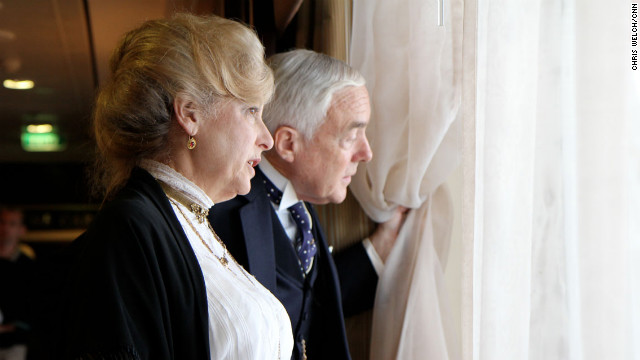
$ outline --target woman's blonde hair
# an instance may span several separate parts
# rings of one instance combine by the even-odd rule
[[[250,104],[265,104],[273,93],[273,76],[264,59],[264,48],[253,31],[240,23],[215,16],[198,16],[181,12],[169,19],[147,21],[139,27],[127,33],[113,52],[110,62],[112,77],[99,91],[94,108],[93,127],[98,149],[97,166],[94,176],[98,191],[108,197],[125,184],[132,170],[142,159],[168,155],[168,139],[173,113],[173,106],[176,95],[185,96],[206,114],[216,113],[216,105],[224,99],[235,99]]]

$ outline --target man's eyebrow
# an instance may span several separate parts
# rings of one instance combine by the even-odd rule
[[[367,126],[368,124],[367,122],[361,121],[354,121],[349,124],[348,129],[349,130],[356,128],[363,128]]]

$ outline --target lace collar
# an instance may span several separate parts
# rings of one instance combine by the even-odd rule
[[[165,164],[152,160],[145,159],[141,161],[140,166],[151,174],[156,179],[164,183],[185,197],[190,202],[198,203],[202,208],[207,209],[211,208],[214,204],[214,203],[204,191],[177,171]]]

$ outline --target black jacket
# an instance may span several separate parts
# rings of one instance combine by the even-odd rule
[[[207,300],[203,276],[192,248],[162,189],[152,176],[142,169],[135,168],[127,184],[114,199],[103,208],[87,231],[72,243],[63,255],[48,263],[49,268],[44,273],[46,303],[42,307],[44,320],[36,330],[35,354],[31,358],[63,359],[72,358],[157,359],[209,359]],[[60,300],[51,304],[53,298]]]

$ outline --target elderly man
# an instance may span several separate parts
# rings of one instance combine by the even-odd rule
[[[401,209],[388,223],[380,224],[371,237],[335,255],[335,262],[329,250],[312,204],[340,203],[345,199],[348,185],[360,162],[369,161],[373,156],[364,132],[370,118],[370,102],[363,77],[343,62],[309,50],[297,50],[272,56],[271,65],[275,75],[276,89],[273,100],[264,109],[264,120],[274,139],[274,145],[256,171],[250,194],[219,204],[212,208],[210,219],[214,229],[226,243],[233,256],[283,303],[290,317],[295,341],[292,359],[350,359],[343,318],[373,307],[378,274],[394,243],[402,217]]]

